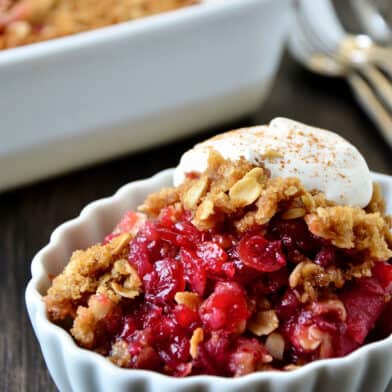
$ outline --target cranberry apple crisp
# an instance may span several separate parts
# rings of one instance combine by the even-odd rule
[[[66,0],[0,0],[0,50],[55,38],[90,30],[172,10],[200,2],[196,0]]]
[[[50,319],[68,329],[79,346],[98,352],[119,366],[126,368],[149,369],[175,376],[206,374],[230,377],[265,370],[290,370],[318,359],[344,356],[366,343],[383,338],[391,333],[392,255],[390,225],[379,186],[374,183],[373,196],[365,208],[339,204],[328,199],[322,191],[305,187],[298,177],[273,177],[262,161],[257,165],[242,157],[233,162],[211,148],[206,168],[202,173],[188,172],[179,186],[164,189],[148,196],[137,212],[129,211],[114,230],[102,242],[87,249],[76,251],[62,273],[55,278],[44,299]],[[277,154],[268,153],[266,159],[277,159]]]

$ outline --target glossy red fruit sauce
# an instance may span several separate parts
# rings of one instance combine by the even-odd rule
[[[288,221],[274,219],[266,227],[257,227],[240,237],[230,230],[201,232],[193,225],[186,213],[179,216],[168,207],[159,220],[146,221],[130,245],[129,261],[136,269],[143,282],[144,293],[135,300],[124,303],[107,337],[112,341],[121,337],[128,344],[132,368],[149,369],[176,376],[185,376],[193,374],[209,374],[230,377],[257,371],[269,356],[265,343],[266,337],[257,337],[246,329],[246,323],[256,310],[258,299],[265,298],[269,300],[279,319],[278,332],[285,338],[284,358],[269,363],[273,368],[280,369],[289,364],[302,364],[324,357],[336,357],[345,355],[372,339],[380,338],[391,332],[391,311],[387,312],[386,296],[392,292],[392,265],[387,262],[377,262],[372,277],[353,280],[333,293],[344,305],[346,314],[317,301],[312,304],[301,304],[288,283],[289,274],[294,268],[300,255],[306,256],[322,267],[337,266],[345,262],[360,262],[363,255],[338,249],[310,233],[305,222],[300,219]],[[201,304],[197,309],[177,304],[174,298],[176,292],[191,291],[200,295]],[[190,356],[190,339],[194,330],[199,327],[203,328],[204,340],[199,344],[197,358]],[[315,325],[323,341],[311,349],[304,349],[301,342],[310,337]],[[135,220],[129,212],[123,224],[116,226],[128,231]]]

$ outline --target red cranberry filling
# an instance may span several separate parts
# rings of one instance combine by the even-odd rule
[[[203,232],[198,230],[186,215],[179,216],[168,207],[157,221],[146,221],[130,245],[129,261],[136,269],[143,282],[144,294],[121,309],[123,314],[112,315],[102,328],[103,333],[112,341],[119,338],[126,341],[131,358],[130,367],[156,370],[170,375],[209,374],[225,376],[238,376],[258,370],[262,363],[277,368],[293,362],[302,364],[315,359],[345,355],[363,344],[371,331],[382,331],[384,335],[391,330],[391,305],[386,309],[385,296],[392,293],[392,266],[386,262],[376,262],[372,277],[355,279],[336,292],[338,302],[318,300],[306,305],[300,302],[297,295],[289,286],[288,276],[298,263],[298,255],[306,256],[323,268],[336,265],[345,257],[354,263],[360,255],[343,251],[311,234],[303,220],[284,221],[274,218],[268,226],[257,228],[241,236],[228,232]],[[257,310],[258,298],[266,298],[273,307],[279,320],[279,328],[275,331],[283,336],[285,345],[282,357],[275,359],[269,354],[265,336],[257,337],[245,328]],[[176,292],[194,292],[200,298],[201,306],[194,308],[175,303]],[[190,356],[190,340],[196,328],[203,328],[204,338],[199,344],[197,357]],[[130,216],[116,228],[118,232],[129,230],[134,218]]]
[[[281,243],[280,241],[268,241],[262,236],[257,234],[248,237],[244,237],[239,241],[238,248],[239,257],[244,264],[261,272],[271,272],[276,271],[286,265],[286,260],[282,250]]]
[[[208,331],[212,331],[222,329],[229,332],[238,333],[242,333],[245,329],[246,321],[250,315],[247,306],[245,291],[237,283],[231,282],[218,282],[212,294],[204,301],[199,310],[203,326]]]

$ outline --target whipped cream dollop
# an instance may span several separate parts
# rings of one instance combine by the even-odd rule
[[[190,172],[202,172],[207,168],[209,154],[212,149],[218,152],[226,159],[234,161],[238,160],[242,157],[256,165],[262,165],[270,171],[272,177],[298,177],[306,189],[322,191],[329,200],[341,205],[346,205],[364,207],[370,202],[373,189],[370,173],[366,161],[358,150],[346,140],[333,132],[313,127],[285,118],[276,118],[267,126],[258,126],[229,132],[218,135],[197,145],[183,155],[174,173],[174,182],[176,186],[183,182],[186,174]]]

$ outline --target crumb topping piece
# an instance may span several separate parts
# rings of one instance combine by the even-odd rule
[[[130,266],[125,267],[123,260],[127,257],[131,237],[127,232],[114,237],[109,243],[95,245],[84,251],[78,250],[73,253],[69,262],[62,273],[55,277],[47,294],[44,298],[50,318],[54,320],[62,320],[67,317],[75,317],[77,308],[79,304],[86,304],[88,297],[92,294],[96,293],[106,294],[113,302],[117,301],[117,293],[108,287],[108,283],[116,283],[126,267],[129,272],[129,277],[124,284],[124,289],[140,290],[141,283],[139,278],[135,277],[136,271]]]
[[[387,260],[392,257],[392,253],[387,242],[387,237],[390,229],[389,224],[379,212],[369,213],[360,208],[337,206],[331,207],[319,207],[312,213],[306,216],[305,220],[311,232],[320,237],[330,240],[337,247],[350,249],[352,248],[367,251],[372,258],[382,260]]]
[[[190,354],[193,359],[195,359],[197,357],[198,353],[198,347],[200,343],[204,340],[204,334],[203,329],[199,327],[195,329],[190,340]]]
[[[247,327],[251,332],[257,336],[269,335],[278,328],[279,324],[279,320],[274,310],[265,310],[259,312],[255,314],[254,318],[249,321]]]
[[[202,302],[202,299],[199,294],[191,292],[177,292],[175,295],[175,300],[177,304],[186,306],[193,310],[198,310],[198,309]]]

